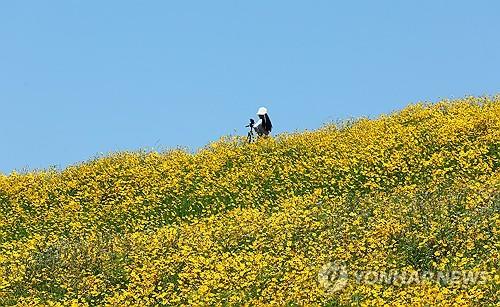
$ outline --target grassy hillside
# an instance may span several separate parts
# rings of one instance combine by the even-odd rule
[[[58,171],[46,171],[0,176],[0,305],[108,305],[112,306],[179,305],[383,305],[498,305],[499,284],[500,164],[500,96],[412,105],[399,112],[373,120],[363,119],[339,125],[328,125],[315,131],[283,135],[246,145],[241,139],[225,139],[211,144],[196,154],[175,150],[163,153],[119,153]],[[424,273],[445,274],[443,278],[423,277]],[[380,276],[398,271],[390,280]]]

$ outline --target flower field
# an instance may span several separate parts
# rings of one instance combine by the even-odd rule
[[[249,144],[237,137],[224,138],[193,154],[180,149],[163,152],[121,152],[62,169],[0,175],[0,306],[176,306],[180,305],[357,306],[434,306],[499,306],[500,287],[500,96],[415,104],[393,114],[326,125],[318,130],[280,135]],[[322,275],[329,263],[341,263],[344,276],[333,271]],[[400,272],[395,278],[381,278],[380,272]],[[423,273],[440,275],[423,279]]]

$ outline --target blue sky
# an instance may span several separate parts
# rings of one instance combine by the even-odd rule
[[[260,106],[268,107],[276,132],[314,129],[329,121],[360,116],[375,116],[401,108],[411,102],[463,97],[467,95],[492,95],[500,92],[500,1],[218,1],[79,1],[75,0],[47,1],[0,0],[0,127],[2,134],[0,145],[0,172],[56,166],[60,168],[112,151],[183,146],[195,149],[226,134],[247,134],[244,126]]]

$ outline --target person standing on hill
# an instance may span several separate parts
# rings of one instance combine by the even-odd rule
[[[259,120],[255,123],[254,128],[254,129],[259,136],[268,136],[270,133],[272,129],[272,124],[270,118],[269,118],[267,109],[264,107],[260,107],[258,110],[257,114],[259,118]]]

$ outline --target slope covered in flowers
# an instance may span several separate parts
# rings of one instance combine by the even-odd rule
[[[500,98],[470,98],[453,101],[412,105],[399,112],[372,120],[362,119],[337,125],[328,125],[315,131],[283,135],[249,144],[240,139],[222,139],[193,154],[178,149],[162,153],[119,153],[58,171],[50,170],[0,176],[0,305],[107,305],[111,306],[180,305],[383,305],[498,305],[499,284],[500,162]],[[419,279],[415,280],[370,281],[353,274],[369,271],[375,272],[392,270],[410,272],[481,272],[481,281]],[[348,282],[337,285],[332,275],[323,281],[318,275],[330,262],[341,263],[349,275]]]

